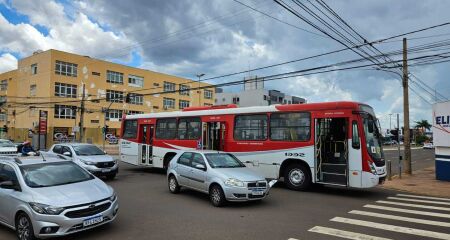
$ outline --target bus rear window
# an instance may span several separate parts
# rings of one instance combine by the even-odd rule
[[[133,139],[137,138],[137,120],[125,120],[123,130],[122,138],[127,139]]]

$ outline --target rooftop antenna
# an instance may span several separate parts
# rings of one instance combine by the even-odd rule
[[[41,156],[43,161],[46,162],[46,160],[43,153],[39,152],[39,153]]]

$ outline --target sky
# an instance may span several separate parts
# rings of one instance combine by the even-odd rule
[[[299,19],[272,0],[239,0],[243,3],[282,21],[283,23],[246,7],[234,0],[174,0],[156,1],[140,0],[52,1],[0,0],[0,73],[17,68],[17,60],[30,55],[37,50],[57,49],[128,65],[194,79],[196,74],[205,73],[204,79],[235,72],[248,71],[241,74],[209,81],[213,84],[235,81],[251,76],[265,76],[321,66],[361,58],[357,54],[349,50],[334,54],[257,71],[248,70],[323,53],[343,48],[341,44],[330,38]],[[404,112],[400,76],[368,67],[363,69],[357,69],[281,79],[264,83],[267,89],[277,89],[288,94],[305,98],[309,102],[340,101],[357,101],[369,104],[374,108],[383,128],[389,128],[391,113],[393,128],[395,114]],[[380,39],[450,21],[450,1],[423,0],[335,0],[325,2],[354,29],[369,42]],[[440,93],[445,98],[450,98],[449,62],[434,65],[412,66],[409,71],[424,82],[426,86],[414,80],[411,84],[410,99],[411,124],[424,118],[431,122],[431,104],[436,101],[434,94]],[[450,39],[450,25],[406,36],[410,47]],[[402,49],[401,37],[375,45],[382,53]],[[225,91],[241,91],[243,86],[224,87]],[[400,60],[402,55],[395,55],[392,59]]]

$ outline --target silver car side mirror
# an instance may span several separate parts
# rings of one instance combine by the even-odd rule
[[[206,171],[206,166],[202,164],[197,164],[194,166],[197,170],[198,169],[205,171]]]

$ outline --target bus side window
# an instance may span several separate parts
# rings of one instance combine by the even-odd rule
[[[352,147],[355,149],[359,149],[360,147],[360,140],[359,136],[358,129],[357,121],[353,121],[352,124]]]

